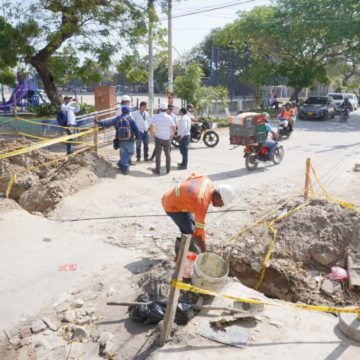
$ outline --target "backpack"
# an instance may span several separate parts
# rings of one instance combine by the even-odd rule
[[[121,141],[128,140],[132,137],[131,126],[130,122],[128,117],[124,116],[120,116],[120,118],[116,126],[116,135],[118,140]]]
[[[60,126],[67,126],[67,113],[62,111],[61,108],[60,108],[57,114],[57,121]]]

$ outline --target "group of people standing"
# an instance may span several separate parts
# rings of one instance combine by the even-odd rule
[[[175,135],[178,137],[180,144],[180,152],[182,155],[182,160],[178,165],[178,169],[187,169],[188,163],[188,152],[190,140],[191,119],[188,115],[188,110],[182,107],[179,112],[179,119],[174,113],[174,107],[170,104],[161,103],[159,107],[159,113],[155,115],[151,118],[147,110],[147,103],[144,101],[140,103],[140,108],[132,113],[130,110],[130,97],[125,95],[121,100],[121,106],[118,111],[117,116],[111,120],[99,121],[99,124],[103,127],[107,127],[114,126],[116,131],[116,141],[119,147],[120,155],[120,159],[118,165],[123,174],[128,174],[130,165],[136,164],[130,158],[136,153],[137,162],[141,161],[141,156],[143,151],[144,161],[156,160],[156,164],[152,172],[159,176],[161,172],[161,156],[163,151],[166,159],[166,173],[169,173],[171,169],[171,142]],[[150,137],[152,134],[155,139],[155,149],[150,157],[149,149]]]

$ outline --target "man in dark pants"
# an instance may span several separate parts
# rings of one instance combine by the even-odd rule
[[[180,152],[182,156],[182,162],[178,164],[178,169],[187,169],[188,163],[188,152],[190,139],[191,121],[190,117],[188,116],[187,115],[187,111],[185,108],[181,108],[179,113],[180,117],[179,121],[178,122],[178,133],[180,149]]]
[[[166,157],[166,173],[170,173],[170,166],[171,160],[170,153],[171,141],[174,135],[176,128],[175,122],[172,118],[167,112],[168,107],[167,104],[162,103],[160,106],[160,113],[156,115],[151,119],[150,128],[150,132],[155,135],[156,166],[156,168],[152,170],[154,174],[160,175],[161,155],[163,149]]]

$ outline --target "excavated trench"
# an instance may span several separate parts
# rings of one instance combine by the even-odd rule
[[[18,174],[14,182],[9,193],[9,198],[14,200],[24,209],[30,212],[38,212],[45,213],[51,210],[66,196],[74,193],[82,189],[98,182],[100,178],[109,177],[115,177],[118,172],[116,168],[104,158],[94,153],[84,152],[72,157],[64,158],[63,154],[54,153],[46,150],[41,149],[32,151],[31,153],[14,156],[0,160],[0,192],[4,198],[10,178],[9,175]],[[12,141],[0,141],[0,146],[1,152],[6,152],[22,148],[32,143],[25,139],[17,139]],[[46,163],[50,164],[46,166],[41,166]],[[30,172],[29,169],[35,169]]]
[[[312,200],[310,204],[288,218],[276,224],[277,234],[275,246],[262,283],[259,290],[267,296],[292,302],[301,302],[311,304],[326,304],[336,306],[360,305],[360,292],[357,288],[350,290],[346,279],[339,283],[330,279],[331,267],[347,268],[347,255],[351,256],[358,261],[360,260],[360,216],[357,212],[323,200]],[[254,288],[259,278],[262,263],[265,257],[272,238],[266,225],[260,226],[244,234],[226,248],[225,252],[230,264],[230,276],[236,277],[246,286]],[[299,202],[294,202],[281,211],[287,212],[299,205]]]

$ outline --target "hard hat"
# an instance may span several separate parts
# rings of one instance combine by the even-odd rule
[[[223,202],[224,206],[226,206],[231,203],[234,198],[235,194],[234,189],[231,185],[224,184],[220,184],[216,186],[215,185],[215,190],[219,193]]]
[[[130,113],[130,109],[129,106],[125,105],[121,108],[123,114],[125,114]]]
[[[161,103],[159,107],[160,109],[160,110],[164,111],[168,109],[168,105],[165,103]]]
[[[121,98],[121,102],[131,102],[131,97],[128,95],[123,95]]]

